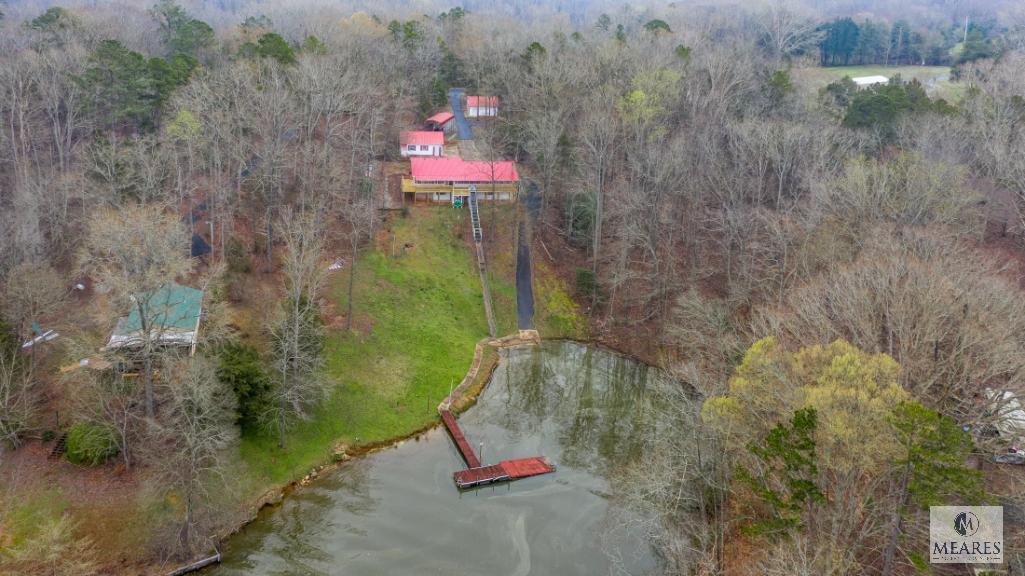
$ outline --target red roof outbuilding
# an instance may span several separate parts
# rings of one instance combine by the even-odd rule
[[[408,145],[444,145],[444,133],[435,131],[404,131],[400,133],[400,145],[404,147]]]
[[[432,116],[427,119],[427,122],[433,122],[439,125],[443,125],[454,119],[454,116],[452,112],[440,112]]]
[[[490,107],[497,108],[499,105],[499,100],[497,96],[467,96],[467,107]]]
[[[514,161],[508,161],[489,162],[483,161],[467,161],[457,157],[437,158],[421,158],[417,157],[411,159],[411,169],[414,180],[420,182],[465,182],[478,183],[503,182],[515,182],[519,179]]]

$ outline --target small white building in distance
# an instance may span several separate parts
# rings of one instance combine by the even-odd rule
[[[851,78],[858,88],[863,88],[879,84],[885,84],[889,82],[889,78],[879,75],[869,76]]]
[[[466,101],[466,115],[468,118],[491,117],[498,116],[499,100],[497,96],[467,96]]]
[[[400,152],[403,157],[424,156],[428,156],[439,157],[444,155],[444,133],[439,131],[409,131],[400,133]]]

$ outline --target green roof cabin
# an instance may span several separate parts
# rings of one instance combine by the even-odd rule
[[[120,318],[107,344],[107,349],[135,348],[142,345],[142,323],[138,302],[142,300],[142,307],[146,312],[146,319],[150,325],[149,330],[155,344],[167,347],[188,347],[190,356],[195,350],[202,311],[203,291],[173,283],[169,283],[152,292],[148,292],[134,298],[133,308],[128,316]]]

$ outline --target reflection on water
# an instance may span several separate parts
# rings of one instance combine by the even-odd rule
[[[464,493],[457,492],[450,475],[464,464],[441,427],[416,440],[353,462],[288,497],[282,505],[267,513],[230,541],[223,564],[209,573],[219,575],[339,575],[410,574],[593,575],[613,573],[610,555],[620,559],[616,567],[634,575],[656,572],[659,565],[650,547],[638,535],[604,531],[603,523],[610,517],[609,478],[616,468],[635,462],[648,448],[655,431],[646,407],[655,374],[649,366],[582,344],[552,342],[503,352],[503,359],[476,406],[460,416],[460,424],[475,449],[483,442],[485,463],[543,454],[559,465],[557,473]]]

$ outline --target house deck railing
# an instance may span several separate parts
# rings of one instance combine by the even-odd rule
[[[403,178],[401,184],[402,193],[430,194],[453,194],[468,195],[471,184],[459,183],[454,184],[434,183],[417,183],[411,178]],[[482,199],[487,199],[493,188],[496,193],[504,193],[515,194],[517,190],[517,183],[499,183],[494,185],[487,183],[476,184],[478,191],[478,195],[483,195]]]

